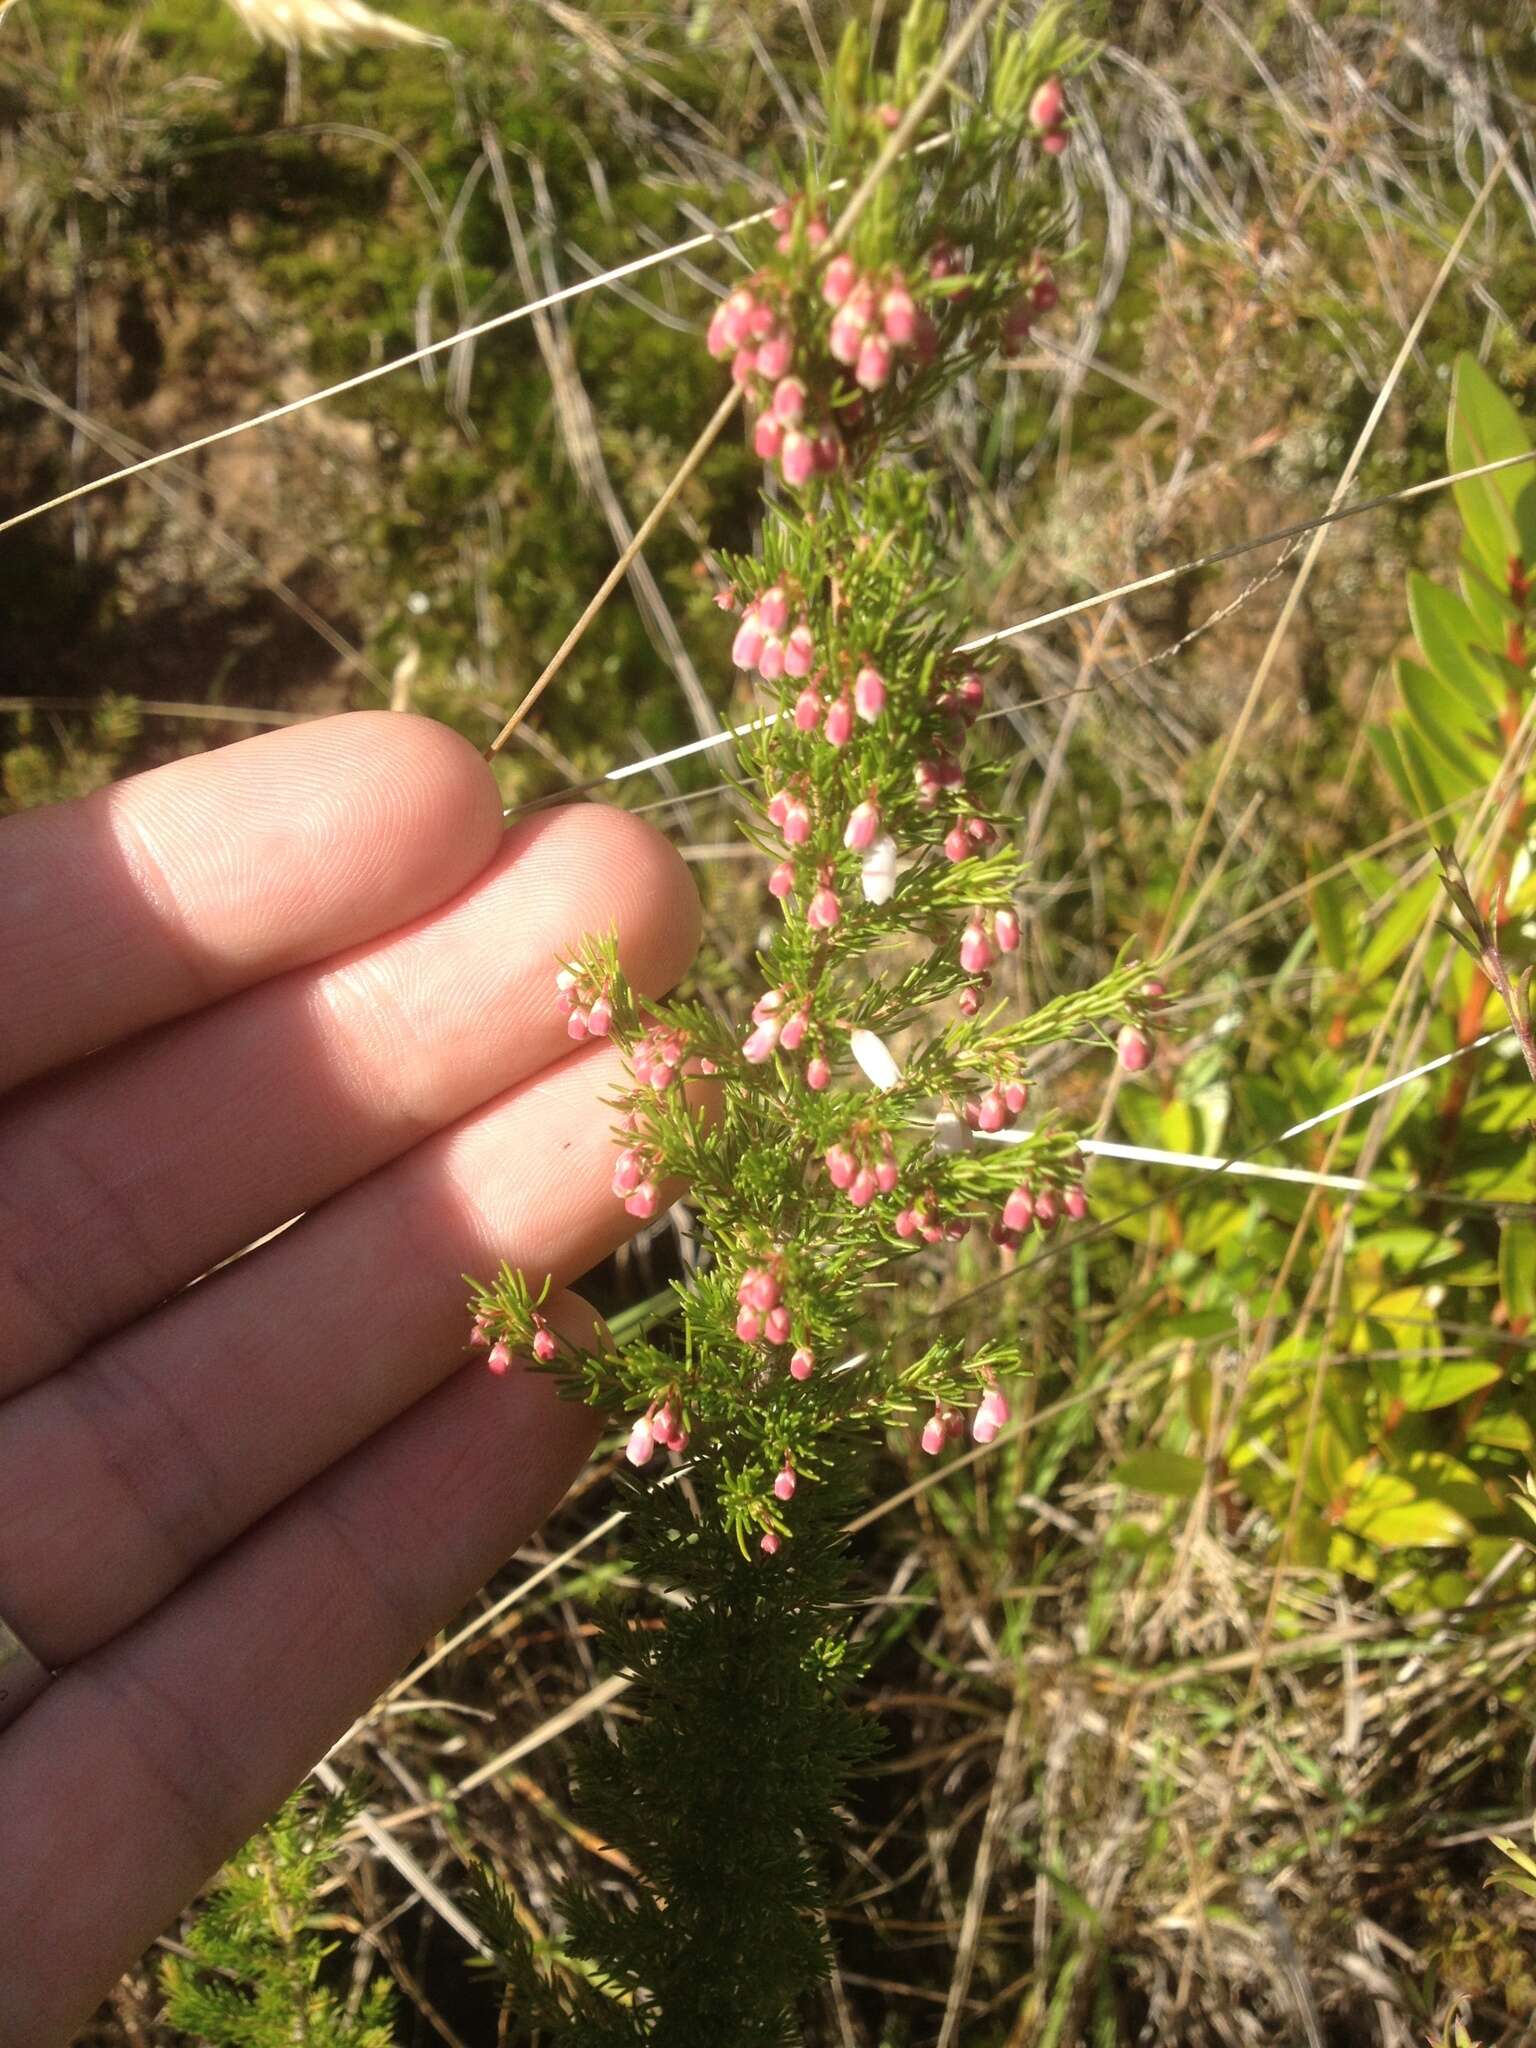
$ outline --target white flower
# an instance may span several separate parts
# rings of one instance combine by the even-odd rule
[[[324,53],[329,49],[395,43],[450,47],[445,38],[435,36],[379,12],[360,0],[231,0],[248,28],[258,40],[273,41],[292,51],[302,45]]]
[[[957,1153],[972,1150],[975,1138],[970,1128],[960,1116],[951,1111],[941,1111],[936,1115],[934,1128],[936,1149],[942,1153]]]
[[[887,835],[882,835],[871,844],[861,863],[861,887],[865,900],[873,904],[882,905],[889,901],[895,889],[897,862],[897,848],[894,840]]]
[[[898,1085],[900,1078],[900,1070],[892,1054],[882,1039],[876,1033],[860,1028],[850,1034],[850,1051],[871,1085],[880,1090],[888,1090]]]

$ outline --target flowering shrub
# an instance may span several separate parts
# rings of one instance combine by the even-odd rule
[[[712,318],[707,345],[749,397],[752,440],[774,490],[757,557],[723,562],[731,660],[756,689],[762,720],[740,747],[740,783],[777,931],[760,956],[764,986],[738,1017],[688,998],[641,1007],[601,935],[555,973],[551,990],[573,1038],[612,1037],[629,1059],[614,1166],[614,1198],[643,1219],[686,1185],[710,1257],[677,1300],[677,1330],[600,1352],[571,1352],[545,1324],[527,1276],[507,1271],[474,1294],[474,1335],[500,1370],[519,1352],[551,1366],[581,1396],[628,1419],[628,1463],[646,1472],[686,1449],[698,1512],[672,1487],[641,1491],[634,1505],[641,1561],[689,1595],[689,1613],[642,1646],[624,1641],[649,1714],[616,1750],[589,1747],[582,1775],[588,1810],[645,1874],[638,1904],[567,1902],[583,1978],[546,1980],[499,1919],[529,2012],[584,2039],[778,2041],[788,2003],[820,1966],[820,1937],[804,1917],[840,1774],[865,1743],[837,1704],[845,1657],[826,1611],[838,1584],[837,1535],[862,1447],[880,1427],[910,1428],[933,1456],[966,1431],[985,1444],[1009,1421],[1007,1383],[1024,1368],[1011,1339],[943,1337],[900,1359],[881,1344],[875,1302],[902,1262],[980,1227],[1007,1253],[1086,1214],[1074,1132],[1031,1108],[1032,1064],[1069,1040],[1142,1068],[1159,987],[1127,963],[1094,988],[1012,1015],[994,978],[1020,946],[1022,871],[1000,795],[1008,763],[979,736],[991,679],[949,650],[957,636],[946,572],[954,523],[904,443],[945,383],[1020,339],[1055,302],[1049,162],[1070,133],[1063,78],[1082,53],[1054,16],[994,37],[985,91],[929,118],[917,150],[898,159],[843,245],[827,186],[838,173],[855,183],[914,99],[936,54],[943,11],[923,5],[908,13],[893,74],[875,74],[858,30],[846,38],[829,91],[831,146],[775,215],[772,252]]]

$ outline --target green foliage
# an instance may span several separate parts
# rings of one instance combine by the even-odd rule
[[[668,1608],[665,1628],[642,1628],[629,1613],[609,1617],[606,1636],[616,1660],[631,1671],[646,1713],[622,1721],[617,1741],[589,1738],[576,1753],[577,1795],[585,1823],[643,1874],[617,1903],[613,1887],[581,1889],[560,1901],[566,1933],[548,1953],[534,1953],[493,1881],[481,1881],[478,1917],[497,1942],[518,2041],[546,2029],[571,2048],[694,2048],[705,2042],[769,2048],[799,2040],[793,2005],[826,1973],[826,1945],[816,1911],[840,1786],[876,1746],[876,1725],[843,1705],[851,1670],[836,1610],[844,1569],[838,1526],[849,1506],[848,1475],[819,1489],[779,1569],[744,1556],[729,1533],[707,1473],[698,1472],[696,1506],[680,1485],[654,1488],[630,1500],[636,1569],[649,1584],[681,1593],[687,1605]]]
[[[215,2048],[393,2048],[393,1993],[387,1981],[374,1979],[352,2010],[344,1990],[324,1982],[324,1964],[336,1945],[324,1938],[315,1900],[353,1806],[344,1798],[314,1806],[298,1796],[227,1865],[187,1938],[187,1957],[167,1957],[160,1968],[167,2022]]]
[[[1339,1192],[1257,1181],[1210,1180],[1167,1192],[1125,1173],[1118,1192],[1150,1206],[1121,1227],[1140,1242],[1154,1239],[1176,1215],[1180,1254],[1163,1267],[1175,1311],[1203,1343],[1221,1345],[1252,1317],[1272,1340],[1250,1378],[1231,1435],[1225,1473],[1274,1518],[1299,1562],[1390,1582],[1390,1597],[1405,1610],[1461,1601],[1522,1529],[1519,1486],[1536,1456],[1536,1233],[1531,1084],[1518,1063],[1473,1044],[1499,1017],[1503,956],[1520,963],[1536,948],[1536,875],[1530,829],[1536,773],[1488,806],[1497,846],[1476,900],[1457,863],[1404,885],[1383,864],[1361,857],[1310,884],[1311,943],[1323,967],[1313,1001],[1256,1025],[1268,1038],[1264,1059],[1242,1067],[1209,1058],[1185,1065],[1172,1098],[1122,1100],[1135,1139],[1167,1148],[1246,1151],[1390,1076],[1389,1053],[1362,1054],[1399,1002],[1405,973],[1429,1014],[1423,1056],[1460,1055],[1392,1098],[1369,1189],[1357,1196],[1343,1276],[1332,1286],[1326,1233]],[[1408,578],[1408,609],[1420,655],[1396,664],[1401,707],[1372,736],[1400,797],[1446,839],[1503,772],[1508,745],[1532,703],[1536,480],[1519,468],[1457,488],[1465,530],[1460,593],[1417,573]],[[1186,1411],[1120,1467],[1121,1482],[1148,1492],[1191,1495],[1204,1471],[1204,1435],[1216,1381],[1203,1364],[1191,1373]],[[1465,356],[1456,365],[1448,437],[1452,466],[1531,450],[1530,429],[1476,364]],[[1347,1178],[1364,1167],[1367,1118],[1357,1115],[1335,1149],[1331,1125],[1310,1134],[1303,1162]],[[1421,1223],[1401,1220],[1405,1192],[1429,1203]]]

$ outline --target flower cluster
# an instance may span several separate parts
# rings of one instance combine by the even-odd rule
[[[731,1001],[659,1004],[642,1017],[602,943],[559,972],[556,991],[574,1037],[616,1037],[631,1068],[613,1190],[634,1217],[654,1217],[670,1179],[692,1180],[707,1252],[684,1302],[683,1346],[640,1340],[586,1370],[588,1394],[631,1415],[628,1462],[645,1467],[659,1450],[705,1445],[738,1540],[772,1557],[804,1514],[842,1439],[878,1420],[911,1424],[930,1454],[969,1429],[984,1445],[1008,1423],[999,1375],[1020,1369],[1005,1347],[939,1340],[897,1378],[883,1375],[862,1282],[886,1264],[977,1233],[1005,1251],[1087,1214],[1080,1159],[1070,1133],[1031,1113],[1029,1055],[1068,1039],[1092,1048],[1113,1037],[1123,1069],[1147,1068],[1154,989],[1132,967],[1008,1023],[982,1013],[994,980],[1022,949],[1024,875],[1003,797],[1007,767],[977,739],[990,679],[952,651],[944,532],[922,473],[879,457],[919,403],[958,365],[1016,345],[1058,300],[1046,245],[1056,218],[1049,195],[999,211],[981,167],[1001,178],[1027,140],[1049,157],[1066,146],[1067,103],[1057,64],[1035,60],[1032,43],[1001,73],[1000,97],[950,156],[911,163],[890,206],[840,235],[820,188],[792,195],[775,211],[772,252],[713,312],[705,342],[750,400],[752,447],[794,494],[794,510],[769,516],[759,558],[725,562],[715,603],[733,619],[728,657],[766,715],[739,747],[741,797],[762,807],[750,835],[765,855],[764,885],[783,913],[762,956],[766,982],[733,1021]],[[720,1076],[719,1118],[707,1132],[677,1079],[691,1070]],[[901,113],[880,96],[840,132],[874,148]],[[537,1332],[509,1312],[487,1328],[513,1346]],[[888,979],[865,964],[877,946],[903,963]],[[946,1003],[959,1019],[922,1035]]]

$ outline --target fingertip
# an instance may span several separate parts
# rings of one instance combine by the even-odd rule
[[[669,840],[646,820],[618,808],[580,803],[544,815],[543,827],[551,836],[556,857],[600,879],[604,928],[617,932],[621,965],[632,986],[645,997],[660,997],[677,984],[696,957],[702,928],[702,909],[692,872]]]

